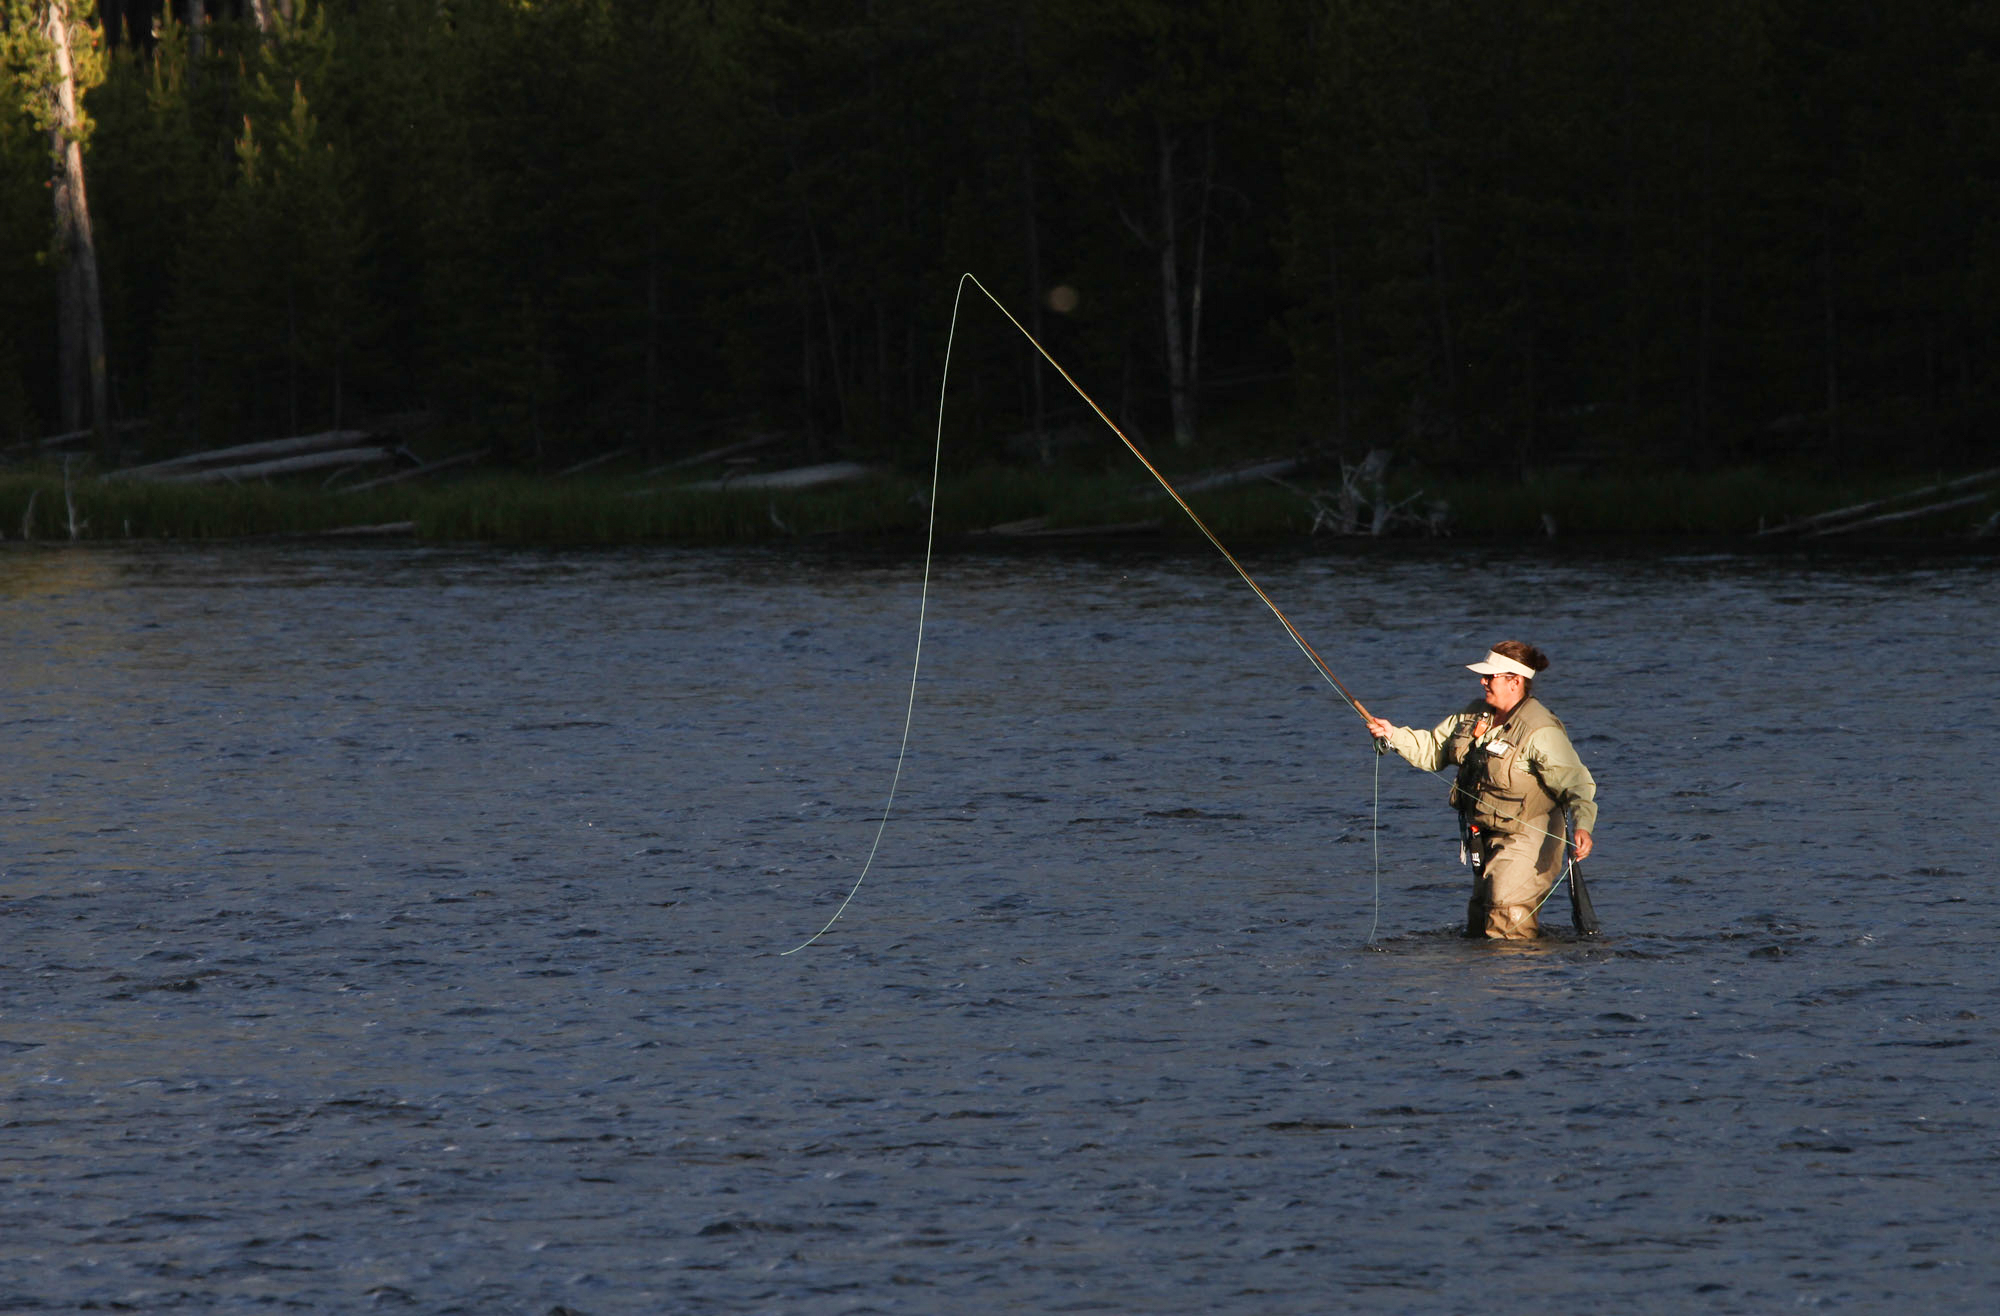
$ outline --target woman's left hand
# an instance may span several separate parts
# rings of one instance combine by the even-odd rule
[[[1593,850],[1593,840],[1590,832],[1582,829],[1576,829],[1574,833],[1573,844],[1575,859],[1579,861],[1587,859]]]

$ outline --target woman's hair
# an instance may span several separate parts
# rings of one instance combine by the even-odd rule
[[[1517,640],[1506,640],[1492,646],[1493,652],[1521,663],[1533,669],[1537,673],[1547,668],[1550,661],[1545,653],[1532,645]],[[1533,679],[1529,678],[1524,684],[1523,695],[1524,700],[1532,691]]]
[[[1549,666],[1549,659],[1542,651],[1533,646],[1520,641],[1508,640],[1492,645],[1493,652],[1512,659],[1533,669],[1538,673]]]

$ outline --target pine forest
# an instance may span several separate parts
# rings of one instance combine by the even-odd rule
[[[927,463],[959,276],[974,273],[1137,437],[1166,452],[1203,452],[1238,440],[1353,457],[1382,447],[1424,467],[1487,471],[1712,469],[1805,462],[1885,469],[1993,466],[2000,308],[2000,6],[1961,0],[423,0],[0,0],[0,445],[72,431],[128,435],[151,456],[411,416],[520,470],[552,470],[622,446],[665,459],[766,432],[821,460]],[[989,302],[961,304],[952,364],[955,464],[1047,463],[1085,413]]]

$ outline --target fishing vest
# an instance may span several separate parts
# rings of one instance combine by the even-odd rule
[[[1445,747],[1445,760],[1460,765],[1451,794],[1452,807],[1471,823],[1496,835],[1515,835],[1532,829],[1551,830],[1545,820],[1560,807],[1558,801],[1522,757],[1522,743],[1532,734],[1550,726],[1562,731],[1562,723],[1537,701],[1527,697],[1502,722],[1476,737],[1473,730],[1481,713],[1491,718],[1491,709],[1481,700],[1466,708]]]

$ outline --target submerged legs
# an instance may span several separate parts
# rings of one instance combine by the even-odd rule
[[[1472,937],[1521,941],[1541,936],[1535,912],[1554,885],[1561,872],[1564,842],[1560,829],[1549,835],[1533,832],[1510,836],[1485,835],[1485,853],[1468,906],[1466,935]]]

